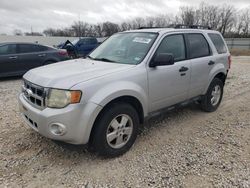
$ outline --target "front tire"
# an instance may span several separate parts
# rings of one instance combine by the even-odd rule
[[[135,141],[138,133],[139,121],[138,113],[136,111],[131,105],[124,103],[116,103],[111,105],[105,109],[97,120],[95,124],[91,140],[91,146],[94,151],[98,154],[102,156],[109,157],[115,157],[123,154],[131,148]]]
[[[212,112],[216,111],[221,102],[223,94],[223,90],[224,86],[223,82],[219,79],[218,78],[214,78],[210,84],[206,94],[202,97],[201,106],[202,109],[207,112]]]

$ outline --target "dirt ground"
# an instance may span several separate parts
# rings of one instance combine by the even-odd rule
[[[23,123],[18,110],[17,96],[21,86],[21,78],[0,80],[0,187],[127,187],[250,187],[250,57],[233,57],[233,64],[226,82],[222,104],[215,113],[203,113],[196,104],[160,116],[152,119],[139,136],[134,146],[123,156],[113,159],[103,159],[87,152],[82,146],[75,146],[67,144],[59,144],[41,136]]]
[[[250,49],[230,49],[230,53],[234,56],[250,56]]]

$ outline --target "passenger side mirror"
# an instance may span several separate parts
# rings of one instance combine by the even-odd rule
[[[152,67],[160,66],[169,65],[173,65],[174,63],[174,58],[172,54],[166,53],[157,53],[156,55],[150,63],[149,66]]]

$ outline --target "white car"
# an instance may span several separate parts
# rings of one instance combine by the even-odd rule
[[[19,99],[21,112],[27,124],[42,135],[49,138],[75,144],[87,144],[101,155],[112,157],[125,153],[134,143],[138,133],[138,128],[143,123],[145,118],[149,117],[157,111],[196,100],[200,102],[203,109],[209,112],[215,111],[221,102],[225,80],[231,63],[230,55],[224,40],[219,32],[205,29],[192,29],[154,28],[152,29],[143,29],[118,33],[112,36],[91,53],[86,59],[81,59],[66,61],[59,64],[54,64],[31,70],[24,75],[24,84]]]

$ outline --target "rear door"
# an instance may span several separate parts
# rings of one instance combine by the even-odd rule
[[[16,48],[16,44],[8,44],[0,46],[0,76],[15,75],[19,73],[21,71],[19,66],[18,65],[18,57]]]
[[[208,42],[204,35],[201,33],[190,33],[185,35],[187,43],[188,55],[188,57],[191,61],[191,65],[192,69],[191,74],[190,89],[189,94],[189,98],[195,97],[201,95],[204,91],[207,85],[209,78],[209,74],[216,62],[216,60],[214,56],[212,56],[212,52]]]
[[[191,65],[190,60],[187,60],[185,42],[183,34],[176,34],[172,35],[167,35],[162,41],[155,53],[166,53],[174,55],[175,62],[173,65],[159,66],[152,68],[148,67],[148,78],[149,88],[150,108],[150,112],[158,110],[175,104],[183,101],[187,99],[190,81]]]
[[[23,71],[27,71],[33,68],[37,67],[42,66],[47,54],[45,52],[42,48],[42,46],[34,44],[19,44],[17,45],[18,49],[18,52],[19,66],[23,68],[22,69]]]
[[[231,68],[228,66],[230,66],[228,62],[229,62],[230,54],[226,45],[225,41],[223,39],[222,35],[219,33],[208,33],[208,35],[212,42],[216,50],[217,54],[214,54],[214,55],[216,58],[216,62],[224,65],[227,69]]]

